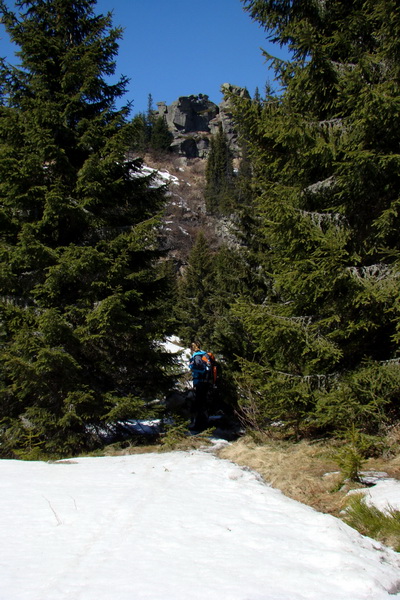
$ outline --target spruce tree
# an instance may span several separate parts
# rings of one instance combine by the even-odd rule
[[[154,152],[159,152],[164,153],[169,151],[171,144],[173,140],[173,135],[169,129],[166,121],[164,117],[160,116],[154,120],[152,127],[150,141],[150,149]]]
[[[162,333],[161,312],[164,295],[162,278],[157,271],[156,218],[163,205],[165,195],[140,173],[140,163],[126,161],[126,152],[132,142],[133,128],[127,122],[129,106],[116,111],[115,103],[125,92],[126,78],[110,84],[108,79],[114,72],[121,29],[112,27],[111,15],[94,14],[95,0],[16,0],[17,15],[0,2],[0,13],[11,40],[17,45],[20,67],[1,64],[2,99],[0,109],[1,295],[0,302],[1,385],[0,410],[3,454],[24,445],[26,438],[35,434],[44,450],[68,453],[91,444],[90,433],[107,421],[138,416],[144,402],[160,392],[167,380],[159,366],[162,357],[154,340]]]
[[[176,311],[176,315],[178,326],[178,333],[183,341],[188,344],[197,339],[205,344],[210,342],[214,324],[213,313],[211,303],[211,298],[214,281],[213,253],[210,248],[204,233],[201,231],[197,236],[188,258],[188,263],[184,273],[178,281],[178,297]]]
[[[149,94],[148,107],[147,113],[139,113],[135,115],[132,122],[133,126],[133,130],[132,149],[137,152],[144,154],[150,151],[157,153],[164,153],[169,151],[173,139],[173,135],[169,130],[167,122],[163,116],[157,116],[156,112],[153,107],[152,97]]]
[[[259,267],[271,284],[262,300],[251,304],[245,299],[234,310],[252,344],[241,357],[243,409],[250,415],[258,411],[260,427],[278,418],[293,425],[299,434],[301,427],[346,428],[350,423],[376,434],[385,420],[397,418],[399,319],[398,288],[399,261],[398,216],[400,174],[397,144],[400,52],[400,21],[395,1],[314,2],[282,2],[243,0],[247,12],[265,28],[271,40],[288,45],[292,55],[291,61],[273,61],[284,94],[267,97],[262,106],[235,98],[237,120],[248,143],[254,172],[254,189],[258,190],[253,234],[261,251]]]
[[[144,155],[148,151],[150,143],[151,133],[151,127],[149,124],[145,113],[139,113],[135,115],[132,121],[133,134],[132,139],[131,149],[140,154],[140,155]]]
[[[211,139],[210,146],[210,152],[207,160],[206,171],[206,181],[205,192],[206,208],[209,213],[218,215],[229,214],[233,211],[234,205],[233,180],[234,176],[232,155],[228,143],[226,136],[220,123],[218,131]]]

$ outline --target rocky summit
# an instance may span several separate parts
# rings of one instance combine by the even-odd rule
[[[234,95],[242,97],[250,97],[247,89],[226,83],[220,87],[223,94],[223,101],[218,105],[210,101],[207,95],[202,94],[186,96],[182,96],[168,106],[165,102],[156,103],[158,107],[157,114],[165,118],[169,129],[173,135],[173,141],[171,145],[171,150],[178,155],[188,158],[207,158],[209,150],[211,136],[217,132],[220,124],[234,153],[238,152],[237,137],[232,118],[230,98]]]

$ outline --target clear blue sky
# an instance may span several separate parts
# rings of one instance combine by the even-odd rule
[[[266,33],[244,10],[240,0],[202,0],[198,2],[190,0],[98,0],[98,9],[102,12],[113,10],[113,24],[124,27],[124,36],[121,41],[117,70],[130,78],[128,98],[134,101],[133,113],[147,111],[148,95],[151,94],[154,102],[164,101],[169,104],[180,96],[200,93],[208,95],[211,100],[217,103],[221,102],[220,85],[226,82],[246,87],[252,96],[257,86],[262,94],[267,80],[273,80],[273,72],[269,72],[260,47],[282,57],[282,51],[278,46],[272,48],[266,39]]]
[[[279,47],[273,47],[267,42],[265,32],[246,13],[240,0],[127,0],[98,0],[95,12],[113,11],[113,25],[124,27],[124,34],[117,59],[117,74],[123,74],[130,78],[129,88],[125,100],[133,100],[132,114],[147,111],[149,93],[153,97],[154,107],[160,100],[169,104],[180,96],[194,94],[206,94],[215,103],[221,102],[220,85],[226,82],[246,87],[252,96],[257,86],[262,94],[267,81],[273,81],[273,72],[268,70],[260,47],[277,56],[286,56]],[[9,52],[3,33],[0,40],[0,55]],[[14,3],[10,0],[6,3],[10,6]]]

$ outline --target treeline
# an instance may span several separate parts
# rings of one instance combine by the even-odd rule
[[[129,120],[129,106],[116,110],[116,101],[126,93],[126,79],[109,84],[122,30],[112,27],[111,16],[94,13],[95,0],[26,1],[17,16],[0,0],[0,12],[7,31],[20,50],[20,68],[0,62],[0,225],[1,229],[0,366],[0,456],[34,456],[36,452],[66,454],[94,447],[104,424],[145,415],[174,384],[174,368],[160,343],[169,333],[178,333],[187,344],[196,336],[222,359],[224,396],[249,429],[265,431],[276,422],[293,435],[338,435],[353,426],[372,441],[399,419],[400,370],[399,365],[399,119],[400,17],[394,0],[277,3],[263,0],[243,0],[245,9],[276,43],[289,45],[291,61],[271,59],[282,91],[275,93],[269,88],[252,99],[230,98],[241,139],[241,165],[236,172],[222,128],[212,141],[206,174],[205,202],[208,213],[229,220],[236,243],[212,252],[203,234],[195,241],[185,273],[179,277],[160,250],[158,231],[166,193],[141,173],[141,159],[127,160],[129,148],[144,152],[151,146],[169,147],[166,124],[148,113]]]

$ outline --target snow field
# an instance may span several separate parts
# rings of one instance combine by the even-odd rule
[[[0,461],[2,492],[0,496],[0,600],[368,600],[386,600],[400,588],[400,558],[396,553],[359,534],[338,520],[287,498],[261,481],[257,475],[205,452],[196,451],[97,458],[81,458],[53,463]]]

